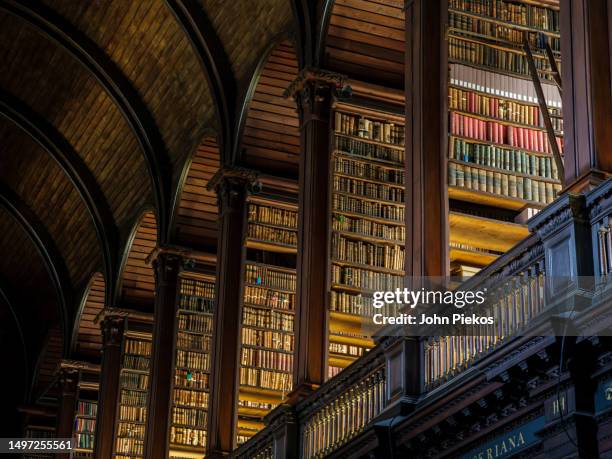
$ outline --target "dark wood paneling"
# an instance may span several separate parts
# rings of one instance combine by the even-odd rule
[[[219,152],[216,141],[211,138],[206,138],[198,148],[194,156],[182,187],[179,204],[175,216],[175,228],[176,240],[181,244],[199,249],[214,248],[217,237],[217,222],[218,214],[216,193],[206,190],[206,185],[220,166]]]
[[[248,165],[263,167],[268,170],[278,171],[287,170],[296,175],[299,161],[300,145],[299,119],[294,99],[282,96],[284,92],[297,75],[298,65],[294,47],[289,41],[285,40],[277,45],[271,52],[258,78],[257,83],[250,102],[248,113],[242,133],[242,147],[244,151],[244,159]]]
[[[92,359],[96,361],[100,359],[100,354],[102,347],[102,338],[99,324],[94,323],[95,319],[104,306],[105,280],[101,273],[95,273],[91,280],[83,299],[82,308],[76,326],[77,330],[76,341],[74,347],[75,354],[81,358]]]
[[[357,0],[335,0],[332,10],[325,39],[325,50],[324,63],[325,67],[364,81],[386,85],[396,88],[403,88],[403,60],[405,41],[403,3],[395,0],[379,0],[375,1]]]
[[[155,287],[155,282],[153,270],[150,264],[146,264],[146,259],[156,246],[157,238],[157,225],[155,215],[151,212],[146,212],[142,217],[135,231],[123,269],[120,282],[121,286],[121,296],[120,307],[128,307],[132,306],[149,312],[153,310],[153,306]]]

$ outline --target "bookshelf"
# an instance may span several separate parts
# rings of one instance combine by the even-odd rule
[[[24,438],[29,439],[48,440],[53,440],[56,436],[55,428],[47,425],[40,425],[32,423],[32,424],[27,425],[24,431]],[[41,459],[52,458],[55,454],[50,454],[39,451],[35,452],[31,452],[25,453],[21,456],[24,459]]]
[[[207,437],[206,433],[210,385],[210,356],[213,325],[213,316],[215,300],[215,276],[201,275],[194,273],[182,273],[180,280],[180,291],[177,306],[177,320],[175,354],[175,373],[173,382],[171,415],[169,421],[169,457],[177,459],[190,458],[204,458]]]
[[[75,412],[73,436],[75,443],[75,449],[72,457],[82,459],[89,459],[94,457],[94,446],[96,427],[96,419],[98,408],[98,394],[99,386],[98,382],[99,374],[90,374],[80,371],[79,380],[77,387],[77,400]]]
[[[334,123],[331,139],[331,226],[330,243],[328,377],[336,375],[373,346],[373,341],[362,333],[362,322],[373,314],[372,291],[403,288],[405,227],[404,212],[404,137],[403,116],[387,113],[337,101],[334,106]]]
[[[451,274],[473,273],[493,261],[528,234],[524,224],[527,217],[553,201],[561,189],[560,179],[549,142],[523,47],[525,38],[530,43],[559,148],[563,149],[563,129],[561,99],[545,51],[546,41],[550,44],[557,66],[561,68],[560,56],[559,9],[536,1],[472,0],[449,0],[449,76],[448,103],[449,109],[448,180]],[[466,212],[465,202],[475,211]]]
[[[288,197],[270,197],[259,195],[250,197],[248,206],[245,272],[240,354],[240,385],[238,413],[237,444],[241,444],[264,427],[263,418],[272,409],[282,402],[292,388],[294,353],[294,331],[296,292],[296,266],[298,215],[295,200]]]
[[[137,329],[127,329],[123,334],[119,391],[120,391],[117,409],[117,417],[113,455],[116,459],[130,459],[143,457],[144,451],[144,441],[147,413],[147,402],[150,379],[151,353],[152,349],[151,332]]]

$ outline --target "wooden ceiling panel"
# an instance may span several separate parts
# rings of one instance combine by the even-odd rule
[[[245,92],[250,83],[253,72],[266,49],[274,38],[287,31],[292,27],[292,7],[289,0],[245,0],[221,3],[217,0],[199,0],[211,21],[227,53],[241,93]]]
[[[217,224],[218,212],[216,194],[205,189],[207,183],[220,166],[219,150],[215,140],[207,137],[198,148],[193,158],[182,189],[179,204],[175,218],[175,232],[177,241],[182,244],[205,250],[211,250],[215,245],[217,237]]]
[[[34,378],[34,400],[38,400],[39,397],[45,394],[50,395],[47,390],[55,381],[59,364],[62,358],[64,340],[61,331],[57,326],[49,329],[41,354],[40,354]],[[54,386],[53,391],[57,390]]]
[[[104,278],[101,273],[95,273],[85,293],[79,318],[77,325],[78,328],[74,352],[80,357],[95,361],[99,360],[102,347],[102,339],[100,326],[94,322],[100,311],[104,308],[105,286]]]
[[[326,67],[360,80],[397,88],[403,88],[404,70],[405,25],[404,23],[403,2],[395,0],[336,0],[332,9],[327,32],[324,60]]]
[[[48,5],[74,24],[90,38],[97,43],[131,81],[151,112],[168,148],[176,176],[189,153],[195,150],[206,128],[215,127],[214,108],[206,78],[191,45],[163,0],[153,0],[142,2],[128,2],[121,0],[98,2],[75,2],[71,0],[48,0]]]
[[[274,48],[268,57],[259,77],[249,105],[248,115],[243,129],[242,146],[245,153],[245,161],[254,167],[260,167],[277,172],[289,171],[297,176],[300,150],[300,141],[299,120],[294,99],[282,96],[285,90],[297,75],[298,65],[294,47],[289,41],[283,41]]]
[[[118,226],[125,224],[130,216],[132,209],[151,201],[150,182],[143,155],[131,131],[117,107],[91,75],[85,72],[78,62],[66,52],[18,19],[0,12],[0,59],[3,63],[3,70],[0,74],[0,87],[15,95],[54,125],[80,155],[97,180],[108,201]]]
[[[24,204],[31,209],[47,230],[57,246],[67,266],[72,285],[76,287],[84,284],[89,276],[89,272],[101,265],[101,251],[92,221],[80,195],[59,166],[50,156],[21,131],[4,119],[0,119],[0,144],[4,146],[0,159],[0,181],[7,185],[12,191],[19,195]]]
[[[146,263],[146,259],[156,246],[157,242],[157,224],[155,216],[152,212],[146,212],[139,221],[130,244],[129,250],[124,264],[121,279],[121,307],[132,307],[149,312],[153,311],[155,285],[153,267]]]

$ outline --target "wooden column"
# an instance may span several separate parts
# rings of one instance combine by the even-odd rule
[[[295,97],[301,121],[301,145],[299,187],[299,216],[295,337],[294,391],[289,399],[296,399],[310,392],[324,382],[327,372],[327,308],[326,304],[327,292],[326,284],[330,217],[329,213],[330,125],[331,104],[334,91],[345,83],[341,75],[316,69],[307,68],[301,71],[298,77],[287,90],[286,95]]]
[[[590,190],[605,177],[605,173],[612,173],[612,108],[611,73],[611,50],[612,4],[606,0],[561,0],[561,37],[563,97],[565,178],[566,187],[572,191]]]
[[[239,347],[244,270],[245,238],[247,204],[246,199],[257,183],[257,175],[252,171],[237,167],[223,166],[210,181],[208,186],[217,192],[220,215],[217,257],[216,304],[214,315],[214,333],[212,350],[211,389],[209,401],[207,458],[216,458],[225,457],[234,449],[236,441],[236,423],[239,382]]]
[[[145,459],[166,459],[168,452],[168,420],[171,415],[170,411],[172,392],[172,382],[174,375],[174,338],[176,322],[176,304],[179,287],[179,275],[182,258],[175,254],[166,252],[162,250],[153,261],[156,293],[155,297],[153,341],[152,346],[150,391],[148,402],[147,422],[145,436]]]
[[[405,16],[406,26],[405,70],[406,111],[405,138],[406,160],[405,167],[406,181],[406,252],[405,269],[407,277],[445,276],[449,270],[448,229],[447,171],[446,167],[448,127],[447,116],[447,86],[448,72],[447,63],[448,43],[444,36],[448,13],[447,0],[408,0],[406,4]]]
[[[71,438],[72,436],[76,405],[76,400],[78,380],[79,375],[77,369],[73,368],[60,368],[59,381],[61,393],[61,397],[58,415],[58,420],[56,430],[56,438]],[[57,456],[62,459],[69,459],[72,455],[69,452],[65,453],[58,453]]]
[[[119,393],[119,384],[121,361],[121,345],[125,327],[125,314],[109,315],[105,316],[100,324],[103,338],[103,349],[100,379],[99,399],[94,450],[95,459],[107,459],[112,457],[115,423]]]

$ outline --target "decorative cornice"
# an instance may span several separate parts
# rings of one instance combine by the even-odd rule
[[[295,98],[298,94],[304,90],[308,83],[316,83],[328,85],[336,89],[344,87],[347,81],[347,77],[341,74],[321,69],[310,67],[306,67],[300,71],[297,77],[295,78],[284,92],[283,95],[286,99],[290,97]]]
[[[528,225],[531,232],[536,232],[542,241],[547,238],[571,221],[587,221],[588,216],[586,212],[584,195],[568,193],[558,199],[535,216],[530,220]]]
[[[163,246],[156,246],[153,250],[147,257],[144,262],[148,265],[151,265],[156,258],[162,254],[172,254],[182,258],[184,265],[191,260],[205,264],[216,265],[216,255],[204,252],[197,251],[184,247],[176,245],[165,245]]]
[[[63,359],[65,360],[60,361],[58,368],[60,370],[68,370],[73,369],[77,371],[81,370],[93,373],[100,373],[101,369],[100,365],[93,364],[88,362],[73,360]]]
[[[259,172],[254,170],[238,166],[233,166],[225,165],[218,169],[206,186],[206,190],[217,192],[224,181],[229,180],[237,183],[241,182],[244,183],[251,192],[256,191],[260,188],[259,179]]]

